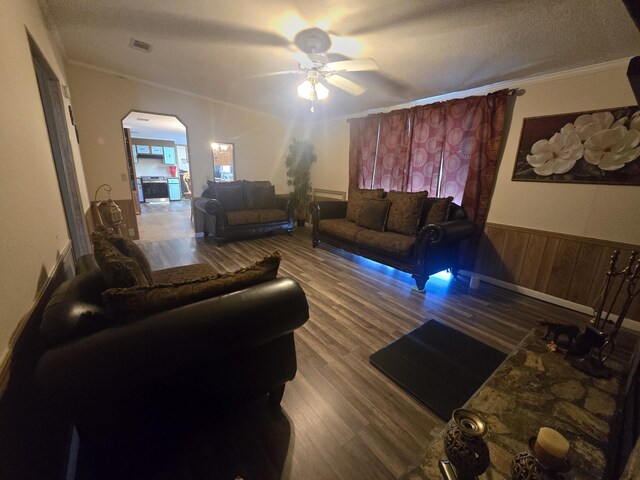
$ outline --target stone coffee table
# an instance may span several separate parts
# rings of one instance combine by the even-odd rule
[[[533,329],[467,403],[465,407],[482,414],[488,422],[489,432],[484,438],[490,448],[491,466],[479,479],[511,479],[511,461],[516,454],[527,450],[527,439],[536,435],[541,426],[550,427],[562,433],[570,442],[569,460],[573,467],[565,478],[590,480],[612,478],[607,458],[615,446],[618,422],[618,402],[624,382],[621,365],[610,362],[606,364],[615,371],[611,379],[597,379],[570,366],[561,352],[550,352],[547,348],[548,341],[542,339],[543,329]],[[448,424],[426,452],[420,464],[412,468],[402,476],[404,480],[426,479],[442,480],[437,461],[446,459],[443,446],[443,436]]]

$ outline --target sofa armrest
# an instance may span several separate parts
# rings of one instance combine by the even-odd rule
[[[276,194],[276,204],[278,209],[285,210],[287,213],[287,218],[291,221],[293,221],[294,215],[295,206],[295,202],[289,194]]]
[[[346,217],[347,205],[348,201],[334,200],[329,200],[325,201],[315,201],[310,203],[309,207],[309,211],[311,214],[314,222],[324,219],[335,218],[342,218]]]
[[[308,306],[304,292],[296,282],[286,277],[235,292],[159,313],[130,323],[106,329],[91,335],[48,350],[38,362],[35,377],[36,385],[42,393],[63,407],[72,411],[98,398],[115,396],[115,392],[137,391],[141,385],[160,384],[195,365],[201,366],[230,354],[245,351],[287,334],[304,324],[308,317]]]
[[[432,224],[426,225],[419,231],[417,241],[418,245],[429,244],[450,244],[459,242],[473,235],[477,228],[474,222],[465,218],[464,220],[455,220],[437,224]]]

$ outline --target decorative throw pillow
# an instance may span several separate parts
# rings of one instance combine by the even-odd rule
[[[108,241],[120,251],[124,255],[131,258],[138,263],[138,264],[149,284],[153,284],[153,277],[151,268],[148,260],[146,256],[136,243],[131,240],[116,234],[109,232],[106,237]]]
[[[384,231],[391,204],[391,202],[385,199],[370,199],[363,201],[360,210],[356,224],[368,229],[380,231]]]
[[[140,316],[178,307],[242,289],[271,280],[276,279],[280,261],[280,253],[276,251],[252,265],[232,273],[216,274],[201,279],[172,284],[158,284],[151,286],[141,286],[129,288],[112,288],[105,291],[102,296],[108,308],[116,313]]]
[[[380,199],[384,198],[385,193],[383,189],[350,189],[347,206],[346,219],[353,222],[357,221],[361,206],[364,200],[373,199]]]
[[[415,236],[417,233],[425,201],[428,196],[428,191],[418,192],[408,192],[390,191],[385,198],[391,202],[386,228],[389,231],[411,236]]]
[[[231,211],[242,210],[246,208],[245,205],[242,185],[234,185],[239,182],[229,182],[235,184],[233,185],[229,184],[224,186],[216,185],[215,195],[226,211]]]
[[[248,204],[249,208],[260,209],[273,209],[277,208],[275,192],[275,187],[268,182],[265,184],[257,182],[247,182],[250,200]]]
[[[106,239],[104,233],[99,232],[95,232],[91,235],[94,247],[94,256],[96,261],[107,284],[110,288],[122,288],[138,286],[148,286],[149,282],[137,262],[133,259],[123,254],[113,245]]]
[[[447,197],[445,198],[428,198],[425,200],[425,204],[423,216],[423,225],[442,223],[447,221],[449,214],[450,207],[453,197]]]

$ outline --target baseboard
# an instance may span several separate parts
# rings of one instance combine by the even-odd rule
[[[575,311],[589,315],[593,315],[593,310],[591,307],[573,302],[530,289],[513,284],[484,275],[468,271],[460,270],[459,275],[470,278],[473,276],[487,283],[501,287],[534,298]],[[622,328],[638,332],[640,332],[640,321],[628,318],[626,318],[623,323]],[[610,318],[615,322],[619,317],[614,314],[610,314]]]

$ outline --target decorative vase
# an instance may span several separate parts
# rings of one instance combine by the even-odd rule
[[[473,479],[486,471],[490,465],[489,449],[483,438],[488,431],[487,422],[482,416],[470,410],[464,409],[455,409],[452,415],[453,424],[449,428],[444,437],[444,450],[448,459],[455,468],[458,480],[468,480]]]

